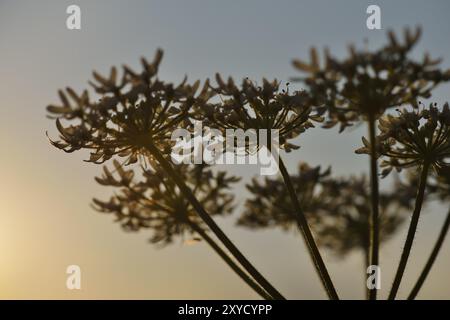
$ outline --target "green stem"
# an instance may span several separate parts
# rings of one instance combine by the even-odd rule
[[[195,223],[190,223],[191,228],[201,236],[212,248],[238,276],[252,288],[256,292],[263,298],[267,300],[273,300],[273,298],[252,279],[248,274],[244,272],[218,244],[200,227]]]
[[[377,156],[376,133],[376,121],[373,115],[369,114],[368,121],[370,148],[370,170],[371,192],[371,212],[369,221],[370,227],[370,257],[369,264],[372,265],[379,266],[379,192],[378,173]],[[371,289],[367,288],[367,295],[370,300],[377,300],[377,288]]]
[[[318,273],[329,298],[333,300],[338,300],[339,298],[320,253],[318,249],[307,221],[298,199],[289,174],[280,156],[279,159],[279,168],[291,200],[297,213],[296,216],[298,226],[307,245],[308,251],[314,263],[316,270]]]
[[[421,210],[423,202],[426,185],[427,178],[429,167],[429,162],[424,162],[421,173],[418,191],[416,196],[415,205],[407,235],[404,248],[401,257],[397,271],[394,280],[391,291],[389,295],[389,300],[394,300],[398,291],[407,263],[412,246],[420,215]]]
[[[206,223],[211,230],[230,252],[248,273],[275,299],[279,299],[283,300],[285,299],[281,293],[273,287],[270,283],[249,261],[232,242],[225,234],[206,211],[196,198],[190,189],[174,170],[169,162],[160,152],[156,147],[151,144],[146,144],[146,148],[169,175],[170,177],[175,183],[186,198],[197,212],[202,220]]]
[[[448,211],[446,219],[442,228],[439,236],[436,242],[432,252],[427,262],[409,296],[408,295],[408,300],[412,300],[415,299],[430,271],[443,244],[450,225],[450,210]]]

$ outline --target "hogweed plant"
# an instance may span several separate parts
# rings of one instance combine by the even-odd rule
[[[378,265],[379,246],[397,232],[412,210],[412,217],[403,251],[390,295],[391,300],[395,298],[407,264],[419,218],[426,195],[448,204],[449,197],[450,115],[448,104],[443,106],[419,104],[418,99],[429,98],[437,85],[450,79],[450,73],[438,69],[439,60],[431,59],[427,54],[420,62],[410,58],[412,49],[419,39],[420,32],[406,30],[403,42],[390,32],[388,45],[376,51],[350,49],[350,57],[340,60],[326,52],[322,66],[315,48],[311,50],[311,63],[295,60],[294,66],[307,75],[300,79],[305,85],[305,90],[291,90],[289,84],[263,79],[260,84],[245,78],[238,86],[231,76],[226,81],[217,73],[215,83],[183,80],[179,85],[160,80],[157,75],[163,52],[158,50],[152,62],[142,59],[142,70],[138,72],[126,66],[119,68],[113,67],[106,77],[94,71],[92,85],[94,93],[85,90],[79,93],[70,88],[59,91],[60,104],[47,106],[49,117],[55,119],[60,139],[49,139],[55,147],[69,153],[87,149],[91,154],[86,161],[96,164],[112,162],[112,168],[107,165],[97,183],[116,189],[114,194],[108,201],[93,199],[93,208],[113,216],[126,231],[148,230],[152,234],[150,241],[160,247],[188,239],[206,242],[245,283],[264,299],[285,299],[282,294],[253,265],[215,222],[215,217],[228,217],[237,208],[233,201],[233,187],[241,179],[217,170],[214,165],[177,163],[170,158],[177,143],[171,135],[178,129],[194,130],[197,121],[226,135],[227,130],[260,131],[266,135],[262,141],[259,134],[256,144],[244,143],[244,151],[248,153],[267,147],[269,152],[277,157],[277,164],[281,177],[267,177],[262,181],[255,178],[247,186],[250,195],[236,224],[254,230],[278,226],[283,230],[300,229],[318,276],[330,299],[340,299],[323,259],[319,248],[343,257],[352,250],[363,251],[366,265]],[[325,169],[300,162],[298,173],[290,174],[280,154],[296,153],[302,134],[320,124],[324,129],[340,124],[340,131],[359,122],[368,123],[368,138],[363,138],[364,146],[356,152],[370,154],[370,181],[363,175],[333,178],[331,168]],[[436,244],[409,298],[415,298],[423,284],[441,248],[450,223],[450,211]],[[392,191],[378,191],[379,161],[382,176],[386,176],[394,169],[398,170]],[[263,143],[271,140],[274,129],[279,141],[276,149]],[[376,299],[376,289],[368,290],[368,298]],[[396,115],[386,111],[401,107]]]
[[[355,251],[362,252],[364,257],[364,265],[368,265],[370,242],[369,236],[371,204],[370,187],[366,175],[332,178],[330,168],[322,172],[320,166],[312,168],[307,163],[300,163],[298,174],[291,177],[296,192],[302,195],[302,205],[312,229],[318,240],[318,246],[329,251],[339,258],[343,258],[349,253]],[[290,231],[295,224],[294,214],[295,210],[289,203],[287,194],[282,192],[283,184],[279,179],[266,178],[262,183],[255,179],[247,187],[253,196],[247,200],[245,209],[238,221],[238,225],[249,229],[278,228]],[[387,242],[401,227],[413,205],[416,190],[409,185],[395,179],[390,192],[380,193],[380,243]],[[365,268],[363,276],[367,276]]]
[[[406,109],[399,110],[397,116],[389,115],[381,118],[379,126],[381,132],[377,139],[377,155],[383,159],[381,166],[387,168],[383,170],[382,175],[386,175],[394,168],[398,170],[414,167],[420,171],[418,189],[413,213],[405,244],[389,298],[394,299],[399,288],[412,246],[420,215],[424,198],[427,181],[430,172],[436,175],[443,175],[450,167],[450,110],[447,103],[441,110],[431,104],[429,108],[420,108],[410,111]],[[362,153],[369,153],[372,148],[368,141],[364,139],[365,147],[356,151]]]
[[[358,50],[352,45],[349,49],[349,57],[342,59],[336,59],[325,49],[324,60],[321,66],[316,48],[312,48],[310,52],[310,64],[296,59],[293,63],[294,67],[306,74],[305,77],[293,79],[302,81],[308,89],[316,104],[326,116],[325,129],[340,124],[340,131],[353,124],[362,121],[367,122],[369,139],[371,147],[370,154],[370,170],[372,203],[371,218],[370,265],[379,265],[379,192],[378,169],[376,153],[376,122],[388,109],[407,104],[417,107],[418,99],[423,98],[429,98],[433,89],[441,83],[450,79],[450,71],[444,72],[437,68],[440,60],[431,58],[427,53],[421,61],[416,61],[410,58],[412,50],[419,40],[421,33],[420,28],[413,31],[405,29],[403,42],[399,40],[393,32],[389,32],[389,43],[376,51]],[[368,294],[371,299],[376,299],[376,289],[369,290]]]
[[[60,135],[60,141],[51,141],[54,146],[68,152],[83,149],[91,150],[90,162],[102,163],[116,155],[121,158],[125,158],[124,165],[135,163],[140,159],[143,164],[155,163],[170,177],[206,224],[244,268],[273,298],[282,299],[283,297],[246,258],[218,226],[177,172],[168,156],[172,147],[171,134],[178,127],[189,126],[191,121],[189,113],[193,106],[209,98],[209,90],[206,84],[198,95],[199,81],[190,86],[185,80],[177,86],[161,81],[156,77],[163,52],[158,51],[152,64],[142,59],[143,71],[139,74],[127,67],[123,68],[122,82],[117,83],[117,70],[113,67],[108,79],[94,72],[94,77],[97,83],[92,85],[101,97],[97,102],[90,101],[87,91],[78,96],[70,87],[66,90],[75,104],[71,104],[65,94],[60,90],[62,106],[49,105],[48,111],[57,118],[56,122]],[[61,120],[67,120],[70,124],[64,126]]]
[[[258,130],[265,129],[268,135],[273,130],[278,130],[279,148],[288,152],[299,148],[289,141],[297,137],[307,129],[314,127],[313,122],[323,120],[315,112],[310,104],[311,99],[307,93],[303,91],[290,92],[289,88],[280,90],[280,83],[276,80],[270,81],[263,79],[261,86],[245,78],[239,88],[230,77],[227,82],[223,81],[220,75],[216,75],[217,83],[217,88],[213,88],[214,92],[220,95],[220,103],[208,103],[199,106],[199,114],[206,118],[211,126],[221,129],[225,132],[229,128],[245,130],[253,129]],[[295,215],[298,227],[306,243],[309,253],[328,295],[332,299],[338,299],[338,296],[317,246],[301,206],[298,196],[295,192],[288,172],[281,157],[277,153],[278,165],[290,197],[296,211]],[[267,137],[266,141],[271,141],[271,137]],[[278,152],[278,150],[271,150],[271,152]]]
[[[357,250],[363,253],[366,263],[369,258],[369,220],[371,208],[370,187],[365,175],[333,178],[329,168],[324,171],[318,166],[314,168],[305,163],[301,163],[297,174],[290,176],[296,193],[302,196],[302,207],[318,240],[318,245],[332,252],[338,257],[345,257],[349,252]],[[276,227],[286,230],[291,230],[296,223],[294,218],[295,208],[290,204],[288,195],[283,190],[284,186],[282,181],[277,178],[266,178],[262,183],[256,179],[246,186],[252,196],[245,202],[245,209],[238,221],[238,225],[252,229],[272,228]],[[408,212],[412,207],[415,195],[414,190],[407,185],[396,180],[391,188],[397,192],[380,193],[380,241],[384,242],[390,239],[404,222]]]
[[[408,297],[409,300],[414,300],[424,283],[442,247],[450,226],[450,207],[447,214],[437,240],[418,279]],[[441,170],[440,175],[434,176],[434,179],[428,183],[427,187],[429,194],[441,201],[448,206],[450,202],[450,168],[448,167]],[[417,180],[417,174],[410,174],[410,178]]]
[[[114,215],[117,222],[121,224],[124,230],[135,232],[145,229],[151,230],[153,234],[150,239],[151,243],[162,246],[173,243],[177,237],[196,242],[199,236],[228,264],[233,271],[262,297],[266,299],[273,298],[239,267],[215,240],[209,234],[207,227],[173,181],[161,170],[142,169],[142,175],[140,179],[135,179],[135,170],[125,170],[119,162],[114,160],[114,173],[105,166],[103,175],[95,179],[102,185],[115,187],[118,191],[107,201],[93,200],[95,209],[100,212]],[[177,173],[193,191],[194,194],[203,207],[214,216],[225,216],[231,213],[234,207],[233,202],[234,197],[230,191],[230,185],[239,181],[237,177],[227,176],[225,172],[215,173],[205,166],[193,166],[181,165],[176,168]]]

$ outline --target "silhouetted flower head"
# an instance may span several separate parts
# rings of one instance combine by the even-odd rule
[[[302,133],[307,129],[314,126],[312,121],[322,121],[321,117],[315,115],[309,102],[310,98],[306,92],[300,91],[290,92],[288,85],[286,89],[280,90],[280,84],[277,80],[270,81],[263,79],[261,87],[247,79],[243,80],[241,86],[237,86],[231,77],[226,83],[217,73],[216,77],[217,87],[213,88],[213,92],[219,95],[220,101],[207,103],[199,108],[198,114],[203,121],[205,117],[207,124],[212,128],[223,130],[230,129],[254,130],[267,129],[269,135],[272,128],[278,130],[280,147],[288,151],[299,147],[287,142]]]
[[[295,188],[300,199],[302,207],[308,219],[318,244],[331,250],[338,255],[342,256],[354,249],[367,250],[369,241],[369,219],[371,210],[370,199],[370,189],[368,181],[365,176],[335,179],[330,176],[330,170],[321,171],[320,167],[312,168],[305,164],[301,164],[298,175],[291,176]],[[238,225],[254,229],[272,227],[280,227],[286,230],[296,227],[295,210],[290,201],[281,179],[272,179],[266,178],[263,185],[255,180],[247,188],[253,195],[246,203],[246,208],[238,221]],[[390,193],[381,193],[380,200],[381,241],[386,241],[394,234],[407,216],[403,214],[406,210],[411,209],[416,191],[397,180],[394,185],[396,192]]]
[[[332,197],[327,202],[327,206],[321,208],[318,218],[314,227],[318,236],[318,243],[342,256],[354,249],[358,249],[367,253],[370,240],[370,217],[371,207],[370,202],[371,196],[369,182],[365,176],[353,177],[347,178],[331,179],[324,183],[322,191],[318,198]],[[394,185],[395,192],[385,192],[380,194],[380,242],[386,242],[396,232],[405,220],[407,213],[412,207],[416,191],[396,181]]]
[[[305,83],[319,110],[323,113],[327,112],[328,116],[325,123],[325,127],[332,127],[339,122],[341,131],[355,122],[370,115],[378,119],[387,109],[405,104],[417,105],[417,98],[430,98],[431,90],[439,83],[450,80],[450,71],[442,72],[436,67],[441,61],[430,58],[427,53],[421,61],[415,61],[410,58],[411,51],[420,38],[420,28],[413,32],[406,28],[403,41],[399,41],[393,32],[389,32],[389,43],[376,51],[356,50],[352,45],[349,50],[349,56],[341,60],[334,57],[326,50],[324,56],[324,65],[320,64],[316,49],[311,49],[311,62],[307,63],[299,60],[293,61],[294,67],[307,74],[304,78],[297,78]]]
[[[382,173],[384,177],[394,168],[399,171],[404,168],[421,166],[425,162],[429,163],[437,175],[441,174],[442,170],[448,170],[450,155],[450,109],[448,104],[445,104],[441,110],[435,105],[430,105],[429,108],[421,108],[418,110],[413,110],[403,109],[398,111],[398,115],[387,115],[381,118],[379,122],[380,135],[378,137],[378,152],[382,159],[381,166],[385,168]],[[370,153],[370,147],[369,142],[363,138],[365,147],[358,149],[356,153]]]
[[[286,230],[291,229],[296,223],[296,212],[286,191],[286,187],[281,179],[265,177],[262,184],[258,179],[253,178],[251,184],[245,185],[252,195],[245,203],[245,211],[238,221],[238,225],[245,226],[251,228],[280,227]],[[330,169],[323,171],[320,166],[315,167],[311,167],[306,163],[300,163],[298,168],[299,174],[291,176],[292,182],[301,202],[302,207],[306,213],[316,210],[319,205],[315,196],[322,180],[330,176]],[[314,219],[314,215],[310,218]]]
[[[52,141],[53,145],[67,152],[71,152],[82,149],[88,149],[92,152],[89,161],[97,163],[101,163],[109,159],[114,155],[127,158],[129,163],[135,163],[140,155],[148,156],[145,146],[151,143],[164,153],[169,153],[171,146],[171,132],[178,127],[188,127],[190,123],[188,114],[192,106],[198,101],[209,98],[208,94],[208,83],[198,95],[199,81],[192,85],[186,84],[186,79],[177,86],[162,81],[157,78],[158,67],[162,58],[162,51],[159,50],[151,64],[142,58],[142,71],[138,74],[127,66],[123,66],[123,73],[119,81],[117,69],[112,67],[109,77],[104,77],[95,72],[93,74],[95,81],[90,83],[100,97],[97,102],[91,101],[86,90],[80,95],[68,87],[65,92],[60,89],[59,94],[62,105],[50,105],[47,109],[51,116],[57,118],[56,123],[60,136],[60,141]]]
[[[195,224],[202,228],[204,227],[203,223],[189,203],[176,186],[166,175],[163,170],[144,170],[142,178],[137,181],[133,170],[126,170],[114,159],[114,173],[105,166],[103,176],[95,179],[102,185],[116,187],[116,192],[108,201],[94,200],[94,208],[98,211],[114,215],[116,219],[126,231],[136,231],[149,228],[152,232],[151,242],[163,245],[172,243],[176,237],[192,236],[194,232],[191,225]],[[237,182],[239,178],[228,176],[223,172],[214,173],[207,167],[203,165],[192,166],[184,165],[179,165],[175,169],[193,191],[195,195],[207,211],[216,216],[226,215],[232,211],[234,197],[229,190],[230,185]]]

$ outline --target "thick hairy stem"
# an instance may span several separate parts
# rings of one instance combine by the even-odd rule
[[[421,173],[418,191],[416,196],[415,205],[407,235],[404,248],[401,257],[397,271],[394,280],[391,291],[389,295],[389,300],[394,300],[398,291],[405,270],[412,246],[420,215],[421,210],[423,202],[426,185],[429,166],[429,163],[425,162],[423,165]]]
[[[371,192],[371,212],[369,221],[370,229],[370,257],[369,264],[366,268],[370,265],[379,266],[379,193],[378,172],[376,144],[376,119],[371,115],[369,115],[368,120],[370,147],[370,170]],[[367,295],[370,300],[376,300],[377,296],[377,289],[375,288],[371,289],[367,288]]]
[[[408,300],[412,300],[415,299],[422,286],[428,275],[434,263],[443,244],[449,228],[450,224],[450,209],[440,232],[440,234],[437,240],[430,256],[427,261],[427,262],[411,292],[409,296],[408,295]]]
[[[197,212],[200,217],[234,257],[251,276],[275,299],[285,299],[282,294],[271,285],[268,281],[249,261],[232,242],[225,234],[206,211],[196,198],[190,189],[175,171],[169,161],[162,155],[158,149],[151,144],[147,144],[146,147],[175,183],[186,198]]]
[[[297,223],[307,245],[308,250],[312,260],[318,273],[329,298],[333,300],[338,300],[339,298],[320,253],[318,249],[310,229],[303,211],[301,207],[288,172],[281,158],[279,158],[279,167],[291,200],[297,213],[296,215]]]
[[[263,298],[267,300],[273,300],[273,298],[262,288],[245,272],[236,264],[233,260],[201,227],[194,223],[190,223],[192,229],[200,235],[211,247],[240,278],[245,282],[256,292]]]

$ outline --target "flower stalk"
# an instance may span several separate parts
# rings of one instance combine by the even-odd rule
[[[293,205],[296,212],[296,217],[298,226],[305,240],[310,256],[314,263],[316,270],[318,273],[329,298],[333,300],[339,300],[339,298],[328,271],[319,251],[305,216],[298,199],[289,174],[280,156],[279,161],[279,168]]]
[[[269,282],[249,261],[232,242],[225,234],[205,210],[184,182],[176,173],[169,162],[165,158],[157,148],[150,143],[146,144],[147,149],[180,189],[180,190],[202,219],[217,237],[244,268],[270,295],[276,299],[285,300],[284,296],[276,289]]]
[[[195,223],[190,222],[189,224],[193,230],[199,234],[208,244],[225,262],[242,280],[246,283],[257,293],[266,300],[273,300],[273,297],[270,295],[257,283],[245,272],[241,269],[225,251],[201,228]]]
[[[422,287],[441,249],[447,234],[448,230],[450,226],[450,209],[440,232],[439,236],[429,257],[420,275],[411,292],[408,297],[408,300],[414,300]]]
[[[396,274],[394,280],[388,299],[390,300],[394,300],[398,292],[404,273],[408,260],[412,246],[417,227],[424,198],[425,191],[430,164],[427,160],[422,167],[420,178],[419,186],[416,198],[415,207],[413,212],[404,247]]]
[[[370,152],[370,165],[371,197],[371,212],[369,221],[370,229],[370,233],[369,264],[378,266],[379,264],[379,192],[378,173],[376,141],[376,121],[373,115],[369,114],[368,121],[370,145],[371,145]],[[376,300],[377,294],[377,288],[369,289],[368,287],[367,292],[367,297],[371,300]]]

